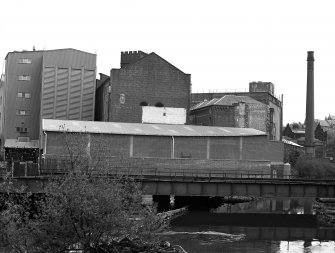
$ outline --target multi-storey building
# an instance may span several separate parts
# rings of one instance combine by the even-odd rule
[[[85,120],[94,120],[95,88],[96,66],[96,55],[89,53],[73,49],[60,49],[58,50],[9,52],[5,59],[5,71],[0,89],[1,137],[1,147],[4,147],[8,154],[20,152],[32,148],[39,148],[38,142],[40,135],[40,129],[41,119],[62,119]]]
[[[226,95],[220,98],[215,98],[209,101],[205,101],[196,105],[191,108],[190,117],[191,124],[214,126],[232,127],[245,128],[253,128],[267,133],[268,127],[267,117],[268,111],[268,106],[250,97],[245,96]]]
[[[98,82],[97,100],[102,102],[98,103],[100,112],[96,112],[97,120],[104,121],[142,123],[142,107],[147,106],[164,107],[183,108],[189,113],[191,88],[190,74],[186,74],[159,56],[155,53],[147,54],[141,51],[121,52],[121,69],[112,69],[110,75],[110,81],[103,78]]]
[[[191,97],[192,105],[194,106],[206,100],[210,101],[213,99],[219,99],[227,95],[231,95],[249,97],[260,102],[265,105],[266,105],[267,109],[260,114],[256,118],[250,119],[256,123],[255,119],[260,120],[264,123],[265,128],[262,130],[268,133],[270,140],[280,140],[282,131],[282,119],[283,115],[282,104],[283,103],[282,98],[276,98],[274,94],[274,87],[273,83],[269,82],[249,82],[249,92],[219,92],[197,93],[192,93]],[[222,111],[223,114],[226,111]],[[256,129],[262,129],[257,127]]]

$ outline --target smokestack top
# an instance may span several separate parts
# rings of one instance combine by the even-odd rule
[[[314,61],[314,51],[309,51],[307,52],[308,54],[307,61]]]

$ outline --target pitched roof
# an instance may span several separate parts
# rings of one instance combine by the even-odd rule
[[[205,101],[198,104],[192,107],[191,110],[193,110],[202,108],[214,105],[223,105],[230,106],[236,103],[243,102],[247,104],[257,104],[262,105],[264,104],[250,97],[246,96],[226,95],[222,96],[224,97],[218,98],[213,98],[213,99],[209,101]]]
[[[6,139],[5,142],[4,147],[7,148],[22,148],[31,149],[35,149],[39,148],[39,142],[38,140],[34,140],[27,142],[20,142],[16,139]]]
[[[317,126],[318,122],[319,123],[321,127],[330,127],[329,120],[320,120],[316,119],[314,120]]]
[[[133,62],[129,63],[126,67],[123,67],[123,69],[129,68],[134,65],[150,57],[154,57],[152,56],[158,57],[169,65],[176,69],[177,70],[185,74],[186,74],[186,73],[179,69],[175,66],[160,56],[154,52],[152,52],[148,54],[143,57],[142,57],[138,59]]]
[[[107,122],[85,121],[62,120],[44,119],[42,121],[42,130],[48,132],[71,132],[94,133],[130,135],[140,135],[163,136],[218,136],[222,137],[229,136],[266,136],[266,133],[255,129],[249,128],[216,127],[208,126],[182,125],[160,124],[125,123],[117,122]]]

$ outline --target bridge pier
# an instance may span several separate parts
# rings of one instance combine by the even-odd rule
[[[221,197],[191,196],[175,196],[175,200],[174,204],[175,208],[180,208],[186,206],[188,206],[189,211],[190,210],[209,210],[215,208],[217,208],[224,203]]]
[[[153,202],[157,203],[157,210],[158,212],[162,212],[170,210],[170,196],[168,195],[153,195],[152,199],[153,201]]]

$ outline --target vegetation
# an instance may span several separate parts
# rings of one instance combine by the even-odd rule
[[[0,218],[1,228],[0,237],[2,241],[2,249],[6,252],[67,252],[72,248],[79,247],[85,252],[94,252],[102,245],[107,245],[114,240],[126,237],[131,239],[136,238],[144,241],[155,242],[154,232],[160,229],[160,220],[151,210],[142,206],[141,201],[141,193],[137,185],[129,179],[116,179],[92,176],[84,173],[71,173],[64,177],[53,178],[46,187],[44,197],[39,200],[32,198],[32,194],[24,193],[7,195]]]
[[[335,165],[334,163],[330,163],[329,160],[323,159],[319,159],[313,158],[313,159],[302,156],[303,157],[299,157],[294,167],[295,174],[300,177],[309,177],[324,178],[328,177],[330,178],[334,178],[335,176]]]
[[[113,250],[116,246],[115,242],[125,238],[135,242],[143,248],[146,243],[138,242],[147,242],[154,245],[158,242],[154,233],[161,231],[163,223],[151,208],[142,205],[142,195],[139,185],[133,180],[126,177],[119,178],[107,176],[106,168],[97,165],[93,167],[88,166],[87,145],[82,140],[84,136],[67,134],[62,140],[66,145],[65,149],[68,153],[67,159],[61,161],[68,174],[51,177],[44,189],[43,195],[28,193],[23,189],[18,189],[9,178],[0,185],[1,199],[0,208],[0,252],[12,253],[68,252],[79,248],[82,252],[118,252]]]

